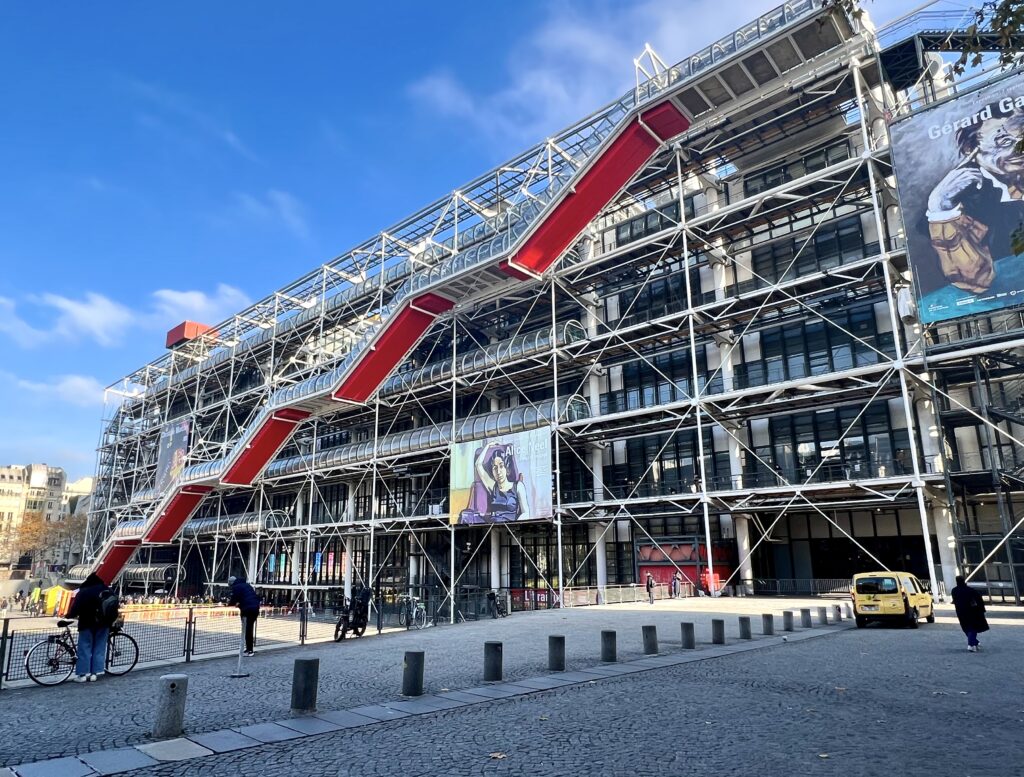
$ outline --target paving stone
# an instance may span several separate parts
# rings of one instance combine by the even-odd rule
[[[86,763],[100,775],[110,775],[155,765],[157,761],[133,747],[112,750],[92,752],[78,756],[80,760]]]
[[[445,710],[465,706],[465,702],[460,702],[456,700],[444,698],[434,695],[426,695],[415,698],[415,701],[424,703],[432,706],[439,710]]]
[[[540,690],[546,690],[563,686],[573,684],[572,680],[567,681],[558,676],[546,676],[544,677],[529,678],[521,680],[517,680],[517,684],[523,686]]]
[[[0,777],[17,777],[12,770],[8,768],[0,768]]]
[[[493,686],[479,686],[466,689],[466,692],[492,699],[499,699],[506,698],[510,696],[518,695],[518,692],[514,691],[495,685]]]
[[[145,754],[159,761],[179,761],[209,755],[213,752],[185,738],[176,738],[142,745],[136,745],[136,748]]]
[[[325,733],[340,730],[341,727],[334,724],[324,719],[313,716],[307,717],[300,717],[278,720],[277,724],[294,730],[304,735],[312,735]]]
[[[14,767],[15,773],[21,777],[86,777],[96,772],[77,758],[65,757],[33,763],[18,765]]]
[[[680,621],[695,622],[699,634],[710,634],[710,619],[773,612],[779,622],[782,602],[769,599],[702,599],[661,601],[655,608],[641,609],[628,604],[519,613],[505,619],[481,621],[411,632],[391,631],[338,645],[332,641],[264,652],[247,663],[252,677],[232,680],[238,657],[195,660],[189,665],[188,728],[190,735],[276,721],[287,716],[293,666],[296,656],[320,659],[319,701],[323,706],[341,710],[393,700],[402,680],[402,658],[406,649],[427,650],[429,683],[432,689],[448,688],[456,692],[480,683],[480,663],[466,660],[468,654],[479,655],[485,640],[501,640],[504,645],[504,682],[519,684],[540,677],[558,677],[543,688],[554,688],[615,675],[571,674],[597,665],[600,629],[620,631],[619,664],[606,665],[615,668],[642,657],[639,637],[641,625],[655,624],[660,635],[678,635]],[[149,742],[153,692],[158,677],[170,669],[141,667],[115,681],[97,683],[86,689],[73,683],[50,688],[4,684],[0,708],[17,710],[17,714],[0,714],[0,768]],[[137,624],[147,644],[182,643],[184,618],[177,622]],[[566,663],[570,680],[563,673],[545,674],[546,638],[554,633],[566,635]],[[812,644],[805,640],[846,638],[848,627],[820,628],[797,634],[797,644]],[[314,640],[333,638],[334,618],[310,620],[309,631]],[[688,666],[715,655],[704,645],[679,659]],[[266,619],[291,633],[298,634],[298,620]],[[483,703],[484,696],[448,696],[448,703]],[[952,607],[939,608],[940,629],[944,618],[952,624]],[[821,602],[786,600],[789,607],[819,606]],[[87,716],[91,724],[86,728],[79,722]],[[636,639],[624,639],[623,634],[636,634]],[[539,688],[532,681],[523,687]],[[440,699],[445,691],[433,691]]]
[[[352,728],[377,723],[377,720],[345,710],[337,711],[325,711],[316,713],[315,717],[325,720],[341,728]]]
[[[235,728],[236,732],[264,743],[277,742],[297,738],[303,735],[293,729],[278,725],[277,723],[264,723]]]
[[[441,711],[441,707],[426,703],[419,700],[403,700],[405,701],[388,702],[384,705],[390,709],[407,713],[411,715],[418,715]]]
[[[400,719],[408,716],[408,713],[390,709],[382,705],[366,705],[368,706],[357,707],[350,710],[351,712],[381,721],[386,721]]]
[[[467,704],[475,704],[490,700],[494,697],[488,697],[459,690],[461,691],[450,691],[437,694],[439,697],[463,702]]]
[[[217,753],[226,752],[257,746],[262,742],[229,729],[198,734],[190,734],[187,738]]]

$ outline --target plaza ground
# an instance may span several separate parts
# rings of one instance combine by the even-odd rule
[[[949,608],[942,608],[938,623],[911,630],[884,628],[837,630],[809,640],[760,639],[761,649],[426,714],[152,768],[139,774],[523,774],[679,774],[706,771],[722,774],[868,775],[881,773],[952,775],[1023,774],[1016,739],[1024,729],[1024,704],[1019,699],[1021,672],[1015,661],[1024,646],[1024,610],[995,608],[982,654],[969,654]],[[546,675],[546,635],[559,632],[567,636],[567,669],[584,669],[599,664],[599,631],[611,627],[619,632],[619,660],[638,659],[642,655],[641,625],[657,624],[663,653],[680,652],[680,620],[696,622],[699,645],[694,657],[711,654],[710,618],[726,617],[728,641],[738,638],[736,615],[832,604],[828,601],[690,599],[649,606],[614,606],[522,614],[508,618],[269,653],[250,660],[251,678],[230,680],[232,661],[210,660],[183,668],[190,676],[187,734],[288,718],[291,663],[296,656],[321,657],[320,709],[331,710],[399,700],[402,652],[417,648],[426,651],[426,694],[480,685],[484,640],[504,641],[507,680]],[[164,670],[149,670],[91,685],[5,690],[0,698],[0,765],[11,765],[146,742],[157,678]]]

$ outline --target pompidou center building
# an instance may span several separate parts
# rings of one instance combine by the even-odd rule
[[[999,140],[1015,126],[1020,78],[981,66],[952,82],[940,51],[960,46],[968,19],[929,9],[877,31],[866,15],[795,0],[753,21],[673,67],[648,48],[637,62],[636,89],[223,322],[186,323],[169,333],[166,353],[115,384],[104,422],[85,563],[71,577],[93,570],[127,585],[205,596],[242,571],[272,601],[329,605],[366,584],[385,596],[417,591],[447,618],[477,606],[474,592],[497,590],[517,609],[613,600],[648,575],[727,595],[841,590],[856,571],[911,570],[938,590],[962,570],[994,596],[1018,597],[1024,552],[1014,534],[1024,509],[1023,313],[1024,271],[1014,267],[1015,153]]]

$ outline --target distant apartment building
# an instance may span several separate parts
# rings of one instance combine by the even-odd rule
[[[0,575],[30,569],[33,561],[30,555],[22,553],[19,545],[18,534],[26,514],[39,512],[46,522],[60,521],[66,513],[65,507],[70,496],[66,496],[67,477],[64,469],[43,464],[11,465],[0,467]],[[81,481],[77,481],[74,485],[80,487]]]

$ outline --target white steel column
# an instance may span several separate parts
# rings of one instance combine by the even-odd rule
[[[501,588],[501,541],[499,532],[497,526],[492,526],[490,534],[490,584],[492,589],[497,590]]]
[[[699,386],[699,377],[696,352],[696,340],[694,326],[694,307],[689,260],[688,238],[682,169],[681,150],[676,148],[677,179],[679,194],[680,217],[682,226],[684,276],[686,292],[692,382],[691,389],[695,411],[696,435],[698,447],[700,488],[698,490],[702,505],[707,561],[708,589],[711,596],[716,596],[712,542],[710,528],[710,517],[707,494],[707,482],[704,450],[701,400],[702,392]]]
[[[564,607],[563,544],[561,494],[560,463],[560,434],[559,430],[560,418],[558,382],[559,381],[557,339],[556,295],[554,280],[552,279],[550,296],[551,310],[551,331],[553,378],[553,405],[552,438],[554,449],[555,501],[555,510],[557,541],[558,607]]]
[[[933,591],[938,591],[931,541],[928,511],[925,502],[924,489],[918,452],[917,424],[908,388],[903,353],[902,337],[904,329],[897,315],[896,301],[893,295],[893,282],[888,243],[880,206],[880,197],[874,164],[871,154],[871,145],[867,122],[869,102],[864,98],[859,60],[853,60],[851,67],[860,113],[861,134],[864,147],[864,162],[868,167],[873,213],[881,250],[881,261],[884,274],[887,299],[893,333],[893,338],[896,354],[894,365],[899,376],[903,406],[907,424],[913,474],[912,485],[916,493],[930,583]]]
[[[598,593],[598,603],[603,603],[605,599],[605,590],[608,584],[607,575],[607,550],[606,535],[608,524],[595,523],[589,525],[590,539],[594,553]]]
[[[736,588],[744,595],[753,595],[753,574],[750,549],[751,549],[749,525],[750,521],[747,516],[733,513],[732,517],[737,548],[740,561],[740,567],[739,571],[740,583]]]
[[[931,520],[937,540],[939,558],[946,594],[950,593],[955,585],[955,578],[958,572],[955,549],[956,545],[951,512],[948,505],[933,503],[930,513]],[[938,595],[938,591],[933,589]]]

